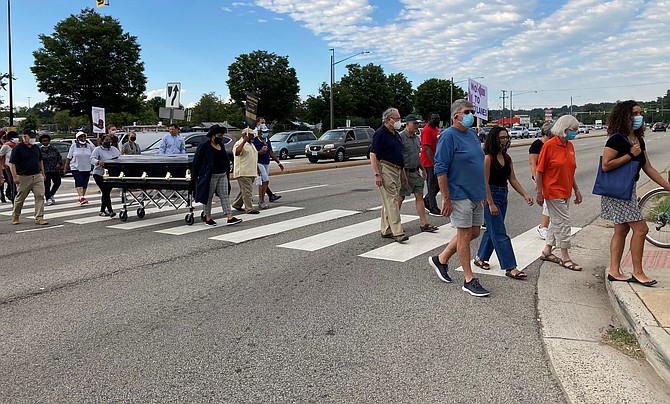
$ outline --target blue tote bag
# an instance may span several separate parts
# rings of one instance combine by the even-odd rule
[[[611,197],[620,199],[629,200],[632,198],[633,188],[638,171],[639,165],[639,161],[632,160],[612,170],[606,172],[602,170],[602,155],[600,158],[597,175],[592,193],[598,195]]]

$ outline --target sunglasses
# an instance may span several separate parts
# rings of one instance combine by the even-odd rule
[[[466,110],[461,113],[465,115],[471,114],[474,114],[474,110]]]

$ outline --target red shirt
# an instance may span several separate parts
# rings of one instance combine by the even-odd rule
[[[574,175],[576,168],[576,160],[573,143],[569,141],[564,145],[558,136],[554,136],[544,144],[540,153],[537,164],[537,171],[542,173],[542,192],[545,199],[553,199],[570,198],[572,194],[572,190],[574,182]]]
[[[439,129],[432,126],[433,125],[427,124],[423,129],[421,133],[421,146],[420,159],[422,167],[434,167],[434,162],[429,159],[424,150],[424,145],[428,145],[432,151],[433,159],[434,159],[436,151],[437,142],[439,134]]]

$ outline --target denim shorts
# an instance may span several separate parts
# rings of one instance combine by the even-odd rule
[[[452,200],[452,212],[450,218],[452,227],[457,228],[468,228],[477,226],[481,226],[484,222],[484,211],[482,201],[476,200],[462,199],[464,200]]]
[[[262,180],[262,182],[268,182],[269,180],[269,164],[263,164],[257,163],[258,167],[260,171],[260,175]]]
[[[73,170],[71,171],[75,181],[75,188],[87,188],[88,186],[90,175],[90,171],[83,171]]]

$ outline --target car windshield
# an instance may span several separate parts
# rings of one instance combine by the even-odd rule
[[[524,129],[524,127],[518,126],[514,127],[513,126],[512,130],[517,131],[523,131]]]
[[[289,134],[287,133],[279,133],[274,135],[269,139],[273,142],[285,142],[289,136]]]
[[[323,135],[321,136],[319,140],[342,140],[344,137],[344,133],[346,133],[342,130],[330,130],[332,131],[328,131]]]

